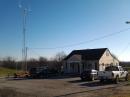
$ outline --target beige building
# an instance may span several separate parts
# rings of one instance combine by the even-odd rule
[[[100,71],[104,71],[105,67],[109,66],[110,65],[119,65],[119,60],[111,54],[108,48],[101,48],[97,49],[92,49],[76,50],[72,51],[64,60],[64,66],[63,64],[64,73],[78,74],[84,71],[84,70],[91,69],[95,69]]]

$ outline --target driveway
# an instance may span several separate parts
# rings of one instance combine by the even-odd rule
[[[29,94],[35,97],[107,97],[109,93],[109,95],[113,95],[113,93],[118,93],[117,89],[118,90],[121,89],[125,89],[122,91],[130,91],[130,86],[127,86],[127,82],[124,82],[124,81],[119,84],[106,83],[100,84],[98,80],[93,82],[81,81],[79,77],[67,78],[62,78],[58,77],[60,78],[41,79],[37,79],[21,80],[14,80],[0,79],[0,88],[10,88],[16,90],[18,92],[26,94]],[[128,90],[125,90],[126,89]]]

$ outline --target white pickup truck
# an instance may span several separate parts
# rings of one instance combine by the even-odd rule
[[[119,81],[119,79],[124,78],[127,82],[128,78],[128,72],[124,70],[121,66],[109,66],[105,68],[105,71],[99,71],[98,73],[98,77],[101,83],[102,82],[105,80],[111,80],[115,82],[116,83],[120,82]]]

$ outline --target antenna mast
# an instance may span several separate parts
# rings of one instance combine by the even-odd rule
[[[26,40],[26,21],[27,13],[27,9],[25,7],[23,10],[23,49],[22,54],[23,52],[22,56],[23,54],[22,58],[23,56],[22,60],[23,59],[22,69],[26,71],[27,71],[27,53]]]
[[[22,3],[20,1],[19,8],[21,8],[22,9],[22,13],[23,23],[23,31],[22,32],[23,36],[22,45],[23,45],[22,50],[22,70],[27,71],[27,51],[28,49],[26,45],[26,20],[28,12],[27,8],[26,7],[22,8],[24,7],[20,4]]]

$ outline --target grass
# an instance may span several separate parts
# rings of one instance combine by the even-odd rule
[[[9,75],[10,76],[14,74],[15,72],[16,74],[16,70],[15,69],[11,69],[0,67],[0,77],[8,76]]]

